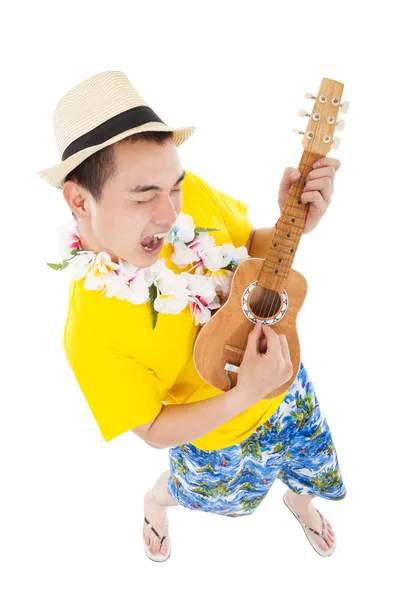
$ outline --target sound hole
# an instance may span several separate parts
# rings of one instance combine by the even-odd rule
[[[256,317],[263,318],[267,318],[272,317],[280,311],[281,303],[281,297],[278,292],[257,286],[249,295],[248,306]]]

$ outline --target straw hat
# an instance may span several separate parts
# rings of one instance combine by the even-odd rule
[[[174,128],[167,126],[148,105],[138,93],[124,73],[119,71],[106,71],[90,77],[68,91],[57,104],[53,116],[53,127],[61,162],[51,167],[39,171],[39,175],[52,186],[62,190],[65,177],[76,167],[94,153],[133,134],[148,131],[173,131],[173,141],[178,147],[193,133],[196,127]]]

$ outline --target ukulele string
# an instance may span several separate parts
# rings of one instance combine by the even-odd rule
[[[281,296],[282,295],[278,294],[273,301],[274,296],[271,297],[271,300],[267,301],[267,315],[274,315],[276,312],[281,302]],[[300,170],[301,176],[300,180],[293,183],[289,192],[293,189],[300,189],[302,180],[303,181],[303,176],[307,177],[307,175],[303,173],[301,169]],[[291,212],[289,206],[286,212],[286,216],[300,218]],[[260,314],[264,314],[264,301],[262,301]],[[303,209],[305,210],[305,214],[307,215],[308,209],[308,205],[303,205]],[[280,229],[277,226],[278,234]],[[285,239],[281,236],[278,236],[283,239]],[[282,243],[282,247],[285,248],[285,247]],[[305,180],[303,186],[304,188]],[[290,266],[289,269],[290,274]]]
[[[264,311],[265,307],[267,310],[267,315],[274,315],[278,308],[281,301],[281,296],[279,293],[276,298],[272,295],[266,302],[266,307],[262,299],[261,305],[261,309],[258,314],[265,314]],[[246,323],[246,327],[244,329],[246,333],[245,337],[241,346],[245,348],[247,345],[247,340],[250,333],[254,328],[255,325],[252,321],[250,325]],[[288,209],[286,215],[295,217],[296,215],[290,212],[290,209]],[[306,204],[303,208],[308,208]],[[298,182],[292,185],[296,186]],[[262,316],[260,320],[264,320]],[[289,274],[290,272],[290,266],[289,268]],[[262,267],[260,275],[263,269]],[[279,229],[277,226],[277,230]]]

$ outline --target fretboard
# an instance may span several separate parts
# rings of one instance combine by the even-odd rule
[[[258,286],[277,291],[279,294],[284,289],[301,236],[304,230],[308,207],[308,203],[304,204],[301,199],[305,184],[305,179],[312,169],[312,165],[322,156],[304,150],[298,167],[301,177],[291,186],[287,200],[278,223],[258,281]]]

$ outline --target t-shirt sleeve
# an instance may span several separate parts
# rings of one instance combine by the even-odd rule
[[[108,441],[130,429],[149,422],[157,417],[163,406],[159,382],[153,371],[140,364],[135,358],[109,350],[97,353],[92,351],[79,355],[75,354],[69,363],[104,439]]]
[[[235,248],[246,244],[250,236],[252,225],[247,214],[247,205],[243,202],[228,195],[212,187],[199,177],[193,174],[195,179],[201,188],[211,196],[214,204],[221,215]]]

